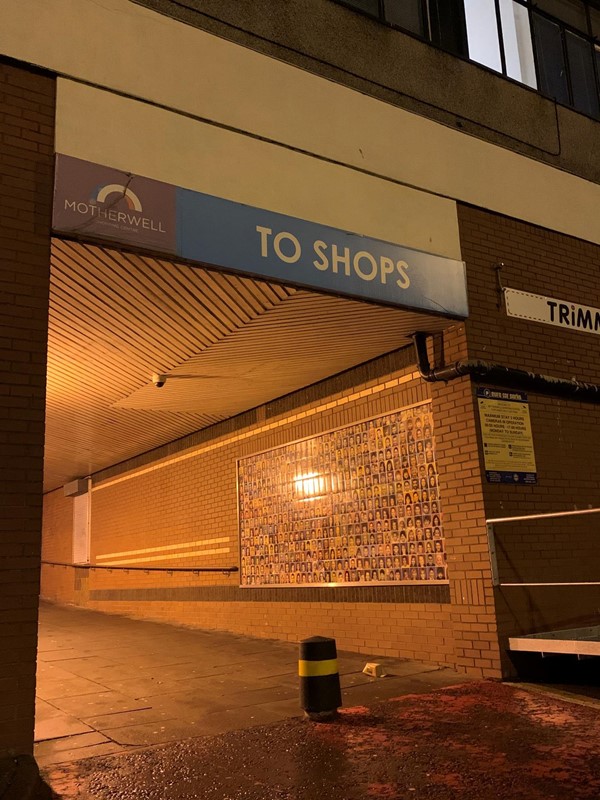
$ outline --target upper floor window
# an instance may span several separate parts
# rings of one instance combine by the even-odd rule
[[[375,16],[393,25],[404,29],[458,55],[468,57],[467,33],[464,19],[463,0],[350,0],[349,4]]]
[[[597,38],[600,34],[600,11],[590,4],[574,0],[538,0],[530,10],[535,47],[540,91],[562,103],[573,107],[591,116],[600,117],[598,70],[600,63],[600,51]]]
[[[340,0],[351,6],[427,40],[457,55],[465,57],[538,90],[543,94],[593,117],[600,118],[600,0]]]

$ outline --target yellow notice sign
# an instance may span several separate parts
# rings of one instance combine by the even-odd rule
[[[518,483],[533,484],[537,483],[537,477],[534,448],[527,396],[524,392],[506,391],[488,388],[478,388],[477,393],[483,445],[486,476],[489,483]]]

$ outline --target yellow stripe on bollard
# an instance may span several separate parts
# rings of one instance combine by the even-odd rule
[[[315,677],[333,675],[338,672],[338,668],[337,659],[332,659],[328,660],[312,661],[303,660],[299,660],[298,665],[298,673],[300,677]]]

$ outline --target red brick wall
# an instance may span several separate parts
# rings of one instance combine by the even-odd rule
[[[460,207],[459,216],[463,255],[467,264],[471,314],[466,326],[469,356],[530,371],[591,382],[600,382],[599,336],[589,333],[575,332],[535,322],[508,317],[500,300],[494,264],[504,262],[501,277],[505,286],[600,308],[600,247],[476,209]],[[486,517],[491,518],[600,507],[600,446],[599,405],[529,392],[530,412],[539,483],[535,486],[482,484]],[[577,518],[496,525],[501,580],[507,582],[599,581],[600,577],[600,514]],[[579,626],[600,619],[600,587],[507,587],[496,592],[499,628],[504,649],[507,635]]]
[[[51,204],[52,190],[55,81],[51,78],[31,72],[10,63],[0,62],[0,291],[1,295],[0,340],[0,505],[2,509],[0,547],[0,754],[32,752],[33,730],[41,524],[45,386]]]

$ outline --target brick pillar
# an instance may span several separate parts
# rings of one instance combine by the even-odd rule
[[[13,63],[0,60],[0,456],[0,755],[32,753],[33,741],[38,602],[40,562],[46,363],[55,94],[55,79]]]
[[[480,467],[474,387],[468,376],[447,383],[435,383],[431,385],[441,497],[442,498],[451,595],[451,616],[455,646],[455,662],[457,667],[479,677],[501,677],[496,617],[486,529],[482,475]],[[444,339],[444,363],[449,364],[467,358],[466,338],[463,324],[446,332]]]

